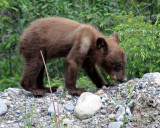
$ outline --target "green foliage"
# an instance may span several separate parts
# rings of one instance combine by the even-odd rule
[[[64,78],[55,77],[51,79],[51,86],[58,87],[62,87],[63,89],[64,85]],[[46,87],[49,87],[48,83],[47,82]]]
[[[116,24],[114,28],[115,31],[119,33],[120,37],[121,46],[123,47],[126,52],[127,56],[127,64],[126,71],[128,75],[129,78],[136,77],[141,77],[144,73],[160,71],[160,66],[159,68],[160,62],[160,53],[159,55],[160,49],[160,27],[159,22],[160,24],[159,17],[158,17],[156,22],[153,24],[149,21],[146,22],[142,16],[138,16],[134,17],[131,13],[130,15],[121,15],[114,18]]]
[[[127,73],[129,79],[135,77],[141,77],[144,73],[158,71],[160,70],[160,59],[159,61],[160,55],[159,53],[160,49],[160,38],[159,29],[160,31],[159,20],[160,16],[158,17],[160,3],[159,0],[152,2],[149,0],[140,0],[144,2],[140,2],[139,0],[123,0],[118,2],[115,0],[105,1],[107,0],[92,0],[94,1],[86,0],[44,0],[0,0],[0,63],[0,87],[1,85],[0,91],[11,86],[15,87],[19,86],[18,82],[20,81],[22,74],[23,67],[23,63],[22,59],[18,54],[18,47],[20,36],[25,28],[28,27],[29,23],[39,18],[55,16],[60,16],[72,19],[83,23],[87,23],[91,24],[97,28],[107,36],[111,35],[115,30],[120,36],[120,44],[125,50],[127,54]],[[47,65],[49,72],[50,77],[54,78],[59,79],[64,77],[64,70],[63,59],[55,59],[57,60],[47,62]],[[84,78],[84,85],[92,85],[84,76],[80,81],[81,84]],[[82,78],[83,74],[81,70],[78,75]],[[108,76],[104,75],[109,81],[111,80]],[[77,81],[77,86],[81,86],[80,85]],[[85,88],[91,88],[88,86]]]
[[[62,128],[60,127],[67,128],[72,128],[68,126],[63,126],[63,120],[65,119],[69,119],[69,116],[67,115],[63,116],[59,121],[60,121],[59,124],[61,126],[57,126],[57,128]],[[60,115],[57,115],[53,114],[52,119],[52,121],[56,124],[54,125],[58,125],[56,122],[56,117],[58,120],[59,116]]]
[[[75,85],[79,88],[83,88],[87,90],[90,89],[96,89],[96,86],[91,82],[92,81],[87,78],[89,77],[82,76],[77,79],[77,84]],[[64,78],[55,77],[51,79],[51,86],[64,88]],[[48,87],[49,87],[48,83],[47,82],[45,86]]]
[[[88,79],[88,77],[83,76],[81,77],[77,80],[77,84],[76,84],[78,88],[83,88],[87,90],[90,89],[96,89],[95,85],[91,82],[92,81]]]
[[[27,128],[32,128],[33,120],[34,116],[33,118],[34,111],[33,113],[34,106],[33,105],[29,107],[30,111],[29,109],[29,114],[27,114],[27,109],[26,100],[26,96],[25,99],[25,114],[23,118],[24,120],[24,127],[26,128],[27,125]]]
[[[125,104],[122,102],[115,99],[110,99],[113,101],[118,104],[123,106],[125,110],[124,116],[123,125],[121,125],[121,128],[126,128],[125,121],[126,123],[126,119],[136,119],[138,118],[133,116],[131,117],[132,116],[127,116],[126,112],[127,110],[128,104],[132,101],[138,105],[142,107],[143,107],[137,100],[133,99],[132,100],[132,95],[133,89],[136,87],[132,86],[130,85],[132,84],[128,84],[127,87],[127,89],[126,89],[128,92],[129,98],[126,104]],[[126,96],[125,100],[127,98]]]

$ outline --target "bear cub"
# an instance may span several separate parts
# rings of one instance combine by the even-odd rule
[[[43,86],[43,82],[44,66],[40,51],[42,52],[46,61],[50,59],[61,57],[65,57],[65,86],[72,94],[79,95],[86,91],[80,88],[76,88],[76,82],[77,74],[80,67],[85,71],[88,76],[97,87],[97,88],[101,88],[103,85],[107,86],[111,86],[115,84],[107,84],[100,72],[97,66],[98,65],[102,67],[106,73],[114,79],[118,81],[125,81],[126,79],[125,69],[126,59],[126,55],[123,49],[120,47],[118,34],[115,33],[110,36],[110,38],[107,38],[96,29],[90,25],[77,22],[69,19],[58,17],[53,17],[49,18],[43,18],[36,21],[32,22],[30,26],[24,31],[20,41],[19,48],[19,53],[23,55],[25,63],[23,75],[21,82],[21,86],[26,90],[31,92],[37,95],[43,95],[51,90]],[[52,87],[52,92],[56,91],[57,87]]]

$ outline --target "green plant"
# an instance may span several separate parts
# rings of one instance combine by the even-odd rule
[[[77,80],[77,85],[76,83],[77,88],[83,88],[87,90],[90,89],[96,89],[96,87],[92,82],[92,81],[88,79],[88,77],[83,76],[81,77]]]
[[[63,123],[64,118],[65,119],[69,119],[69,116],[67,115],[63,116],[59,121],[59,127],[57,128],[62,128],[60,127],[67,128],[72,128],[68,126],[64,126],[62,125]],[[56,118],[58,118],[58,115],[53,114],[52,116],[52,120],[56,125]]]
[[[132,101],[138,105],[142,107],[142,106],[139,102],[134,99],[132,99],[132,96],[133,90],[135,87],[136,86],[131,86],[131,84],[128,84],[127,89],[127,90],[129,94],[127,95],[129,95],[129,99],[128,99],[126,104],[125,104],[122,102],[115,99],[110,99],[113,101],[118,104],[123,106],[125,110],[123,124],[121,127],[122,128],[126,128],[125,121],[126,123],[126,119],[137,119],[137,118],[133,116],[134,117],[129,116],[128,117],[126,113],[128,105],[131,101]]]
[[[160,34],[159,30],[160,26],[158,23],[160,23],[159,18],[160,16],[158,16],[156,21],[153,25],[150,21],[145,21],[144,17],[142,16],[133,16],[133,14],[129,14],[131,15],[121,15],[114,17],[115,24],[114,31],[118,32],[120,36],[120,44],[124,49],[126,51],[127,57],[127,63],[126,70],[128,78],[140,77],[144,74],[150,72],[155,72],[160,70],[160,59],[159,61],[160,55],[159,53],[160,49]]]
[[[27,124],[28,126],[28,128],[32,128],[33,118],[33,111],[34,107],[35,106],[31,105],[29,114],[27,114],[27,108],[26,99],[26,95],[25,98],[25,109],[24,122],[24,127],[26,128]]]

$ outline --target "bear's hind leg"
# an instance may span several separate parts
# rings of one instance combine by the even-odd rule
[[[39,88],[39,84],[38,86],[39,83],[41,87],[43,84],[43,77],[42,80],[39,81],[37,85],[37,80],[39,73],[40,73],[43,66],[43,65],[42,61],[35,59],[31,59],[33,60],[29,60],[29,62],[26,62],[26,64],[24,68],[24,72],[23,77],[21,81],[21,85],[24,89],[33,93],[36,95],[44,95],[46,92],[46,90]]]
[[[43,82],[44,68],[44,64],[43,67],[41,69],[40,73],[38,74],[37,81],[38,88],[40,89],[47,90],[45,91],[50,92],[50,88],[43,86]],[[57,90],[57,87],[51,87],[53,93],[54,92]]]

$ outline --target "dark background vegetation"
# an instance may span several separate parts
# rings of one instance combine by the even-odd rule
[[[19,41],[23,31],[29,24],[31,22],[39,18],[55,16],[60,16],[68,18],[84,23],[88,23],[96,27],[107,36],[108,36],[114,32],[118,32],[120,39],[120,44],[126,52],[127,56],[127,64],[126,69],[127,75],[129,79],[137,77],[141,77],[144,73],[153,72],[160,72],[160,5],[160,0],[0,0],[0,91],[2,91],[6,88],[11,87],[20,87],[19,84],[20,79],[23,72],[23,67],[24,63],[22,57],[18,55],[18,47]],[[48,62],[47,65],[52,84],[53,85],[63,85],[64,77],[64,70],[63,59],[56,59],[56,60]],[[78,78],[77,86],[92,88],[92,84],[84,74],[80,70]],[[108,76],[103,73],[108,82],[111,80]]]

